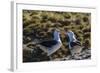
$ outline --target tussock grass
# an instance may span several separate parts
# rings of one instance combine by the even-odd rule
[[[68,44],[66,36],[64,34],[64,28],[67,28],[73,31],[75,34],[77,38],[81,43],[81,44],[87,46],[85,47],[90,47],[91,43],[90,44],[91,40],[91,37],[90,39],[91,33],[91,14],[89,13],[72,12],[61,12],[45,11],[41,11],[27,10],[23,10],[23,43],[26,44],[34,40],[34,39],[45,40],[54,38],[52,36],[52,29],[56,27],[59,29],[60,29],[61,33],[61,38],[63,45],[59,50],[52,55],[52,58],[62,58],[66,56],[67,54],[68,56]],[[28,52],[22,54],[25,54],[23,58],[24,58],[23,60],[25,61],[28,56],[27,53],[29,54]],[[35,48],[36,48],[36,46],[32,47]]]

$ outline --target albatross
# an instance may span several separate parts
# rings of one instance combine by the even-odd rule
[[[41,41],[43,42],[38,43],[38,46],[40,46],[40,49],[47,53],[47,56],[49,56],[55,52],[61,47],[62,43],[60,37],[60,33],[58,29],[54,29],[53,34],[53,39],[51,40]]]
[[[78,56],[81,52],[82,51],[82,47],[80,43],[76,38],[74,32],[70,30],[67,30],[66,34],[68,38],[68,43],[69,49],[70,51],[72,56],[76,59],[77,56],[78,58]]]
[[[68,43],[69,49],[72,49],[75,45],[79,45],[80,46],[81,45],[79,41],[77,40],[75,35],[73,31],[67,29],[65,32],[67,33],[65,33],[68,38]]]

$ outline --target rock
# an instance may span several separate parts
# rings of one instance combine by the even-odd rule
[[[72,56],[77,55],[79,55],[81,53],[82,49],[82,47],[77,45],[75,46],[71,49],[70,50],[70,51],[72,55]]]
[[[72,58],[72,56],[70,55],[66,56],[68,57],[62,58],[62,61],[69,60],[73,59]]]

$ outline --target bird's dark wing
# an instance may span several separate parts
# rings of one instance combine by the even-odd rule
[[[71,47],[77,46],[75,45],[81,46],[81,43],[77,41],[76,42],[72,42],[70,43]]]
[[[57,44],[58,42],[55,40],[50,40],[48,41],[44,41],[40,43],[39,44],[46,47],[51,47]]]

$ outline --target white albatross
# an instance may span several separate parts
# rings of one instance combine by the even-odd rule
[[[53,35],[53,40],[49,40],[38,43],[38,46],[40,46],[40,49],[47,53],[47,56],[49,56],[55,52],[61,47],[62,43],[60,38],[60,34],[59,30],[54,30]]]
[[[78,54],[79,55],[81,53],[82,49],[82,47],[80,43],[76,38],[74,32],[70,31],[69,30],[66,34],[68,37],[68,43],[69,49],[72,55],[72,57],[73,55],[75,59],[76,58]]]

